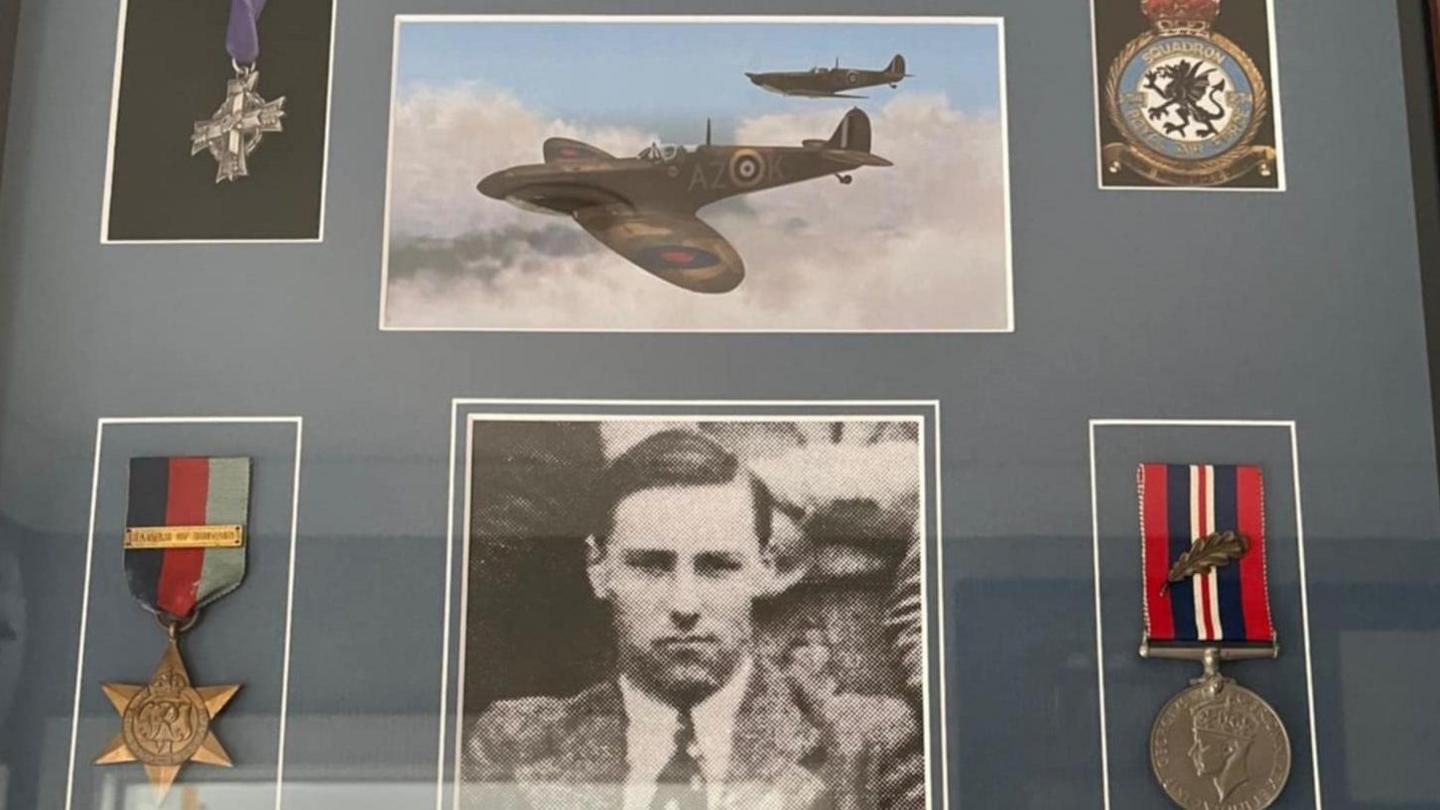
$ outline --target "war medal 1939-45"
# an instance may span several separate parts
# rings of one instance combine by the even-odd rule
[[[195,686],[180,653],[179,638],[197,624],[201,609],[232,592],[243,582],[246,566],[246,536],[251,466],[249,458],[153,457],[131,459],[127,524],[124,539],[123,563],[131,594],[151,613],[168,638],[167,647],[148,684],[104,683],[102,689],[121,717],[121,729],[94,762],[103,765],[136,762],[142,764],[153,787],[162,799],[188,761],[228,767],[232,762],[213,729],[214,718],[238,692],[240,685]]]
[[[1122,141],[1103,144],[1102,160],[1107,177],[1128,169],[1147,181],[1166,186],[1220,186],[1253,172],[1269,178],[1276,172],[1277,152],[1273,146],[1255,143],[1271,107],[1265,75],[1245,51],[1214,28],[1221,14],[1221,0],[1139,0],[1152,29],[1129,42],[1112,61],[1103,87],[1108,118]]]
[[[227,82],[226,98],[210,119],[195,122],[191,136],[191,156],[208,151],[218,164],[216,182],[232,181],[250,174],[248,157],[260,146],[265,134],[282,132],[285,97],[267,101],[258,93],[259,73],[256,66],[259,55],[258,20],[267,0],[230,0],[230,16],[227,30],[226,45],[236,75]]]
[[[1138,471],[1142,541],[1145,631],[1140,653],[1143,657],[1193,660],[1203,664],[1204,673],[1165,705],[1153,725],[1150,740],[1151,768],[1166,794],[1185,810],[1263,810],[1277,799],[1289,776],[1292,759],[1288,735],[1276,711],[1259,696],[1219,673],[1219,662],[1277,657],[1278,648],[1270,610],[1265,559],[1263,480],[1259,466],[1142,464]]]

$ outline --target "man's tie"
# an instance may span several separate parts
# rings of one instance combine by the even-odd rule
[[[707,810],[706,782],[697,757],[698,750],[693,719],[688,709],[679,712],[679,726],[674,735],[675,749],[670,759],[657,777],[657,789],[649,810]]]

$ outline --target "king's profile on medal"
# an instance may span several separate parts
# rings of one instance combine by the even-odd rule
[[[1227,186],[1247,177],[1249,187],[1277,187],[1278,155],[1271,118],[1272,106],[1268,65],[1262,65],[1217,28],[1222,18],[1222,0],[1140,0],[1139,7],[1150,27],[1115,53],[1102,80],[1106,127],[1102,126],[1102,185]],[[1111,11],[1096,16],[1098,42],[1103,24],[1114,25],[1116,0],[1094,0]]]
[[[1240,702],[1232,695],[1225,696],[1201,705],[1191,711],[1193,743],[1188,752],[1198,776],[1210,779],[1215,791],[1217,801],[1222,803],[1236,788],[1250,778],[1247,761],[1251,746],[1261,731],[1262,722],[1255,717],[1253,709]]]

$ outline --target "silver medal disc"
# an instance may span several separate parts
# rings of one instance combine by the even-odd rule
[[[1226,678],[1208,678],[1173,697],[1163,708],[1151,729],[1150,748],[1152,770],[1164,790],[1177,805],[1188,810],[1262,810],[1272,804],[1284,788],[1291,768],[1291,748],[1285,728],[1275,710],[1256,694]]]

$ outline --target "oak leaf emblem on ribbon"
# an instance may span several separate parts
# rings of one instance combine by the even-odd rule
[[[1234,531],[1229,530],[1222,532],[1214,533],[1195,539],[1190,548],[1177,559],[1170,569],[1167,578],[1168,582],[1179,582],[1193,575],[1206,573],[1212,569],[1226,565],[1242,556],[1248,551],[1250,544],[1248,537]]]

